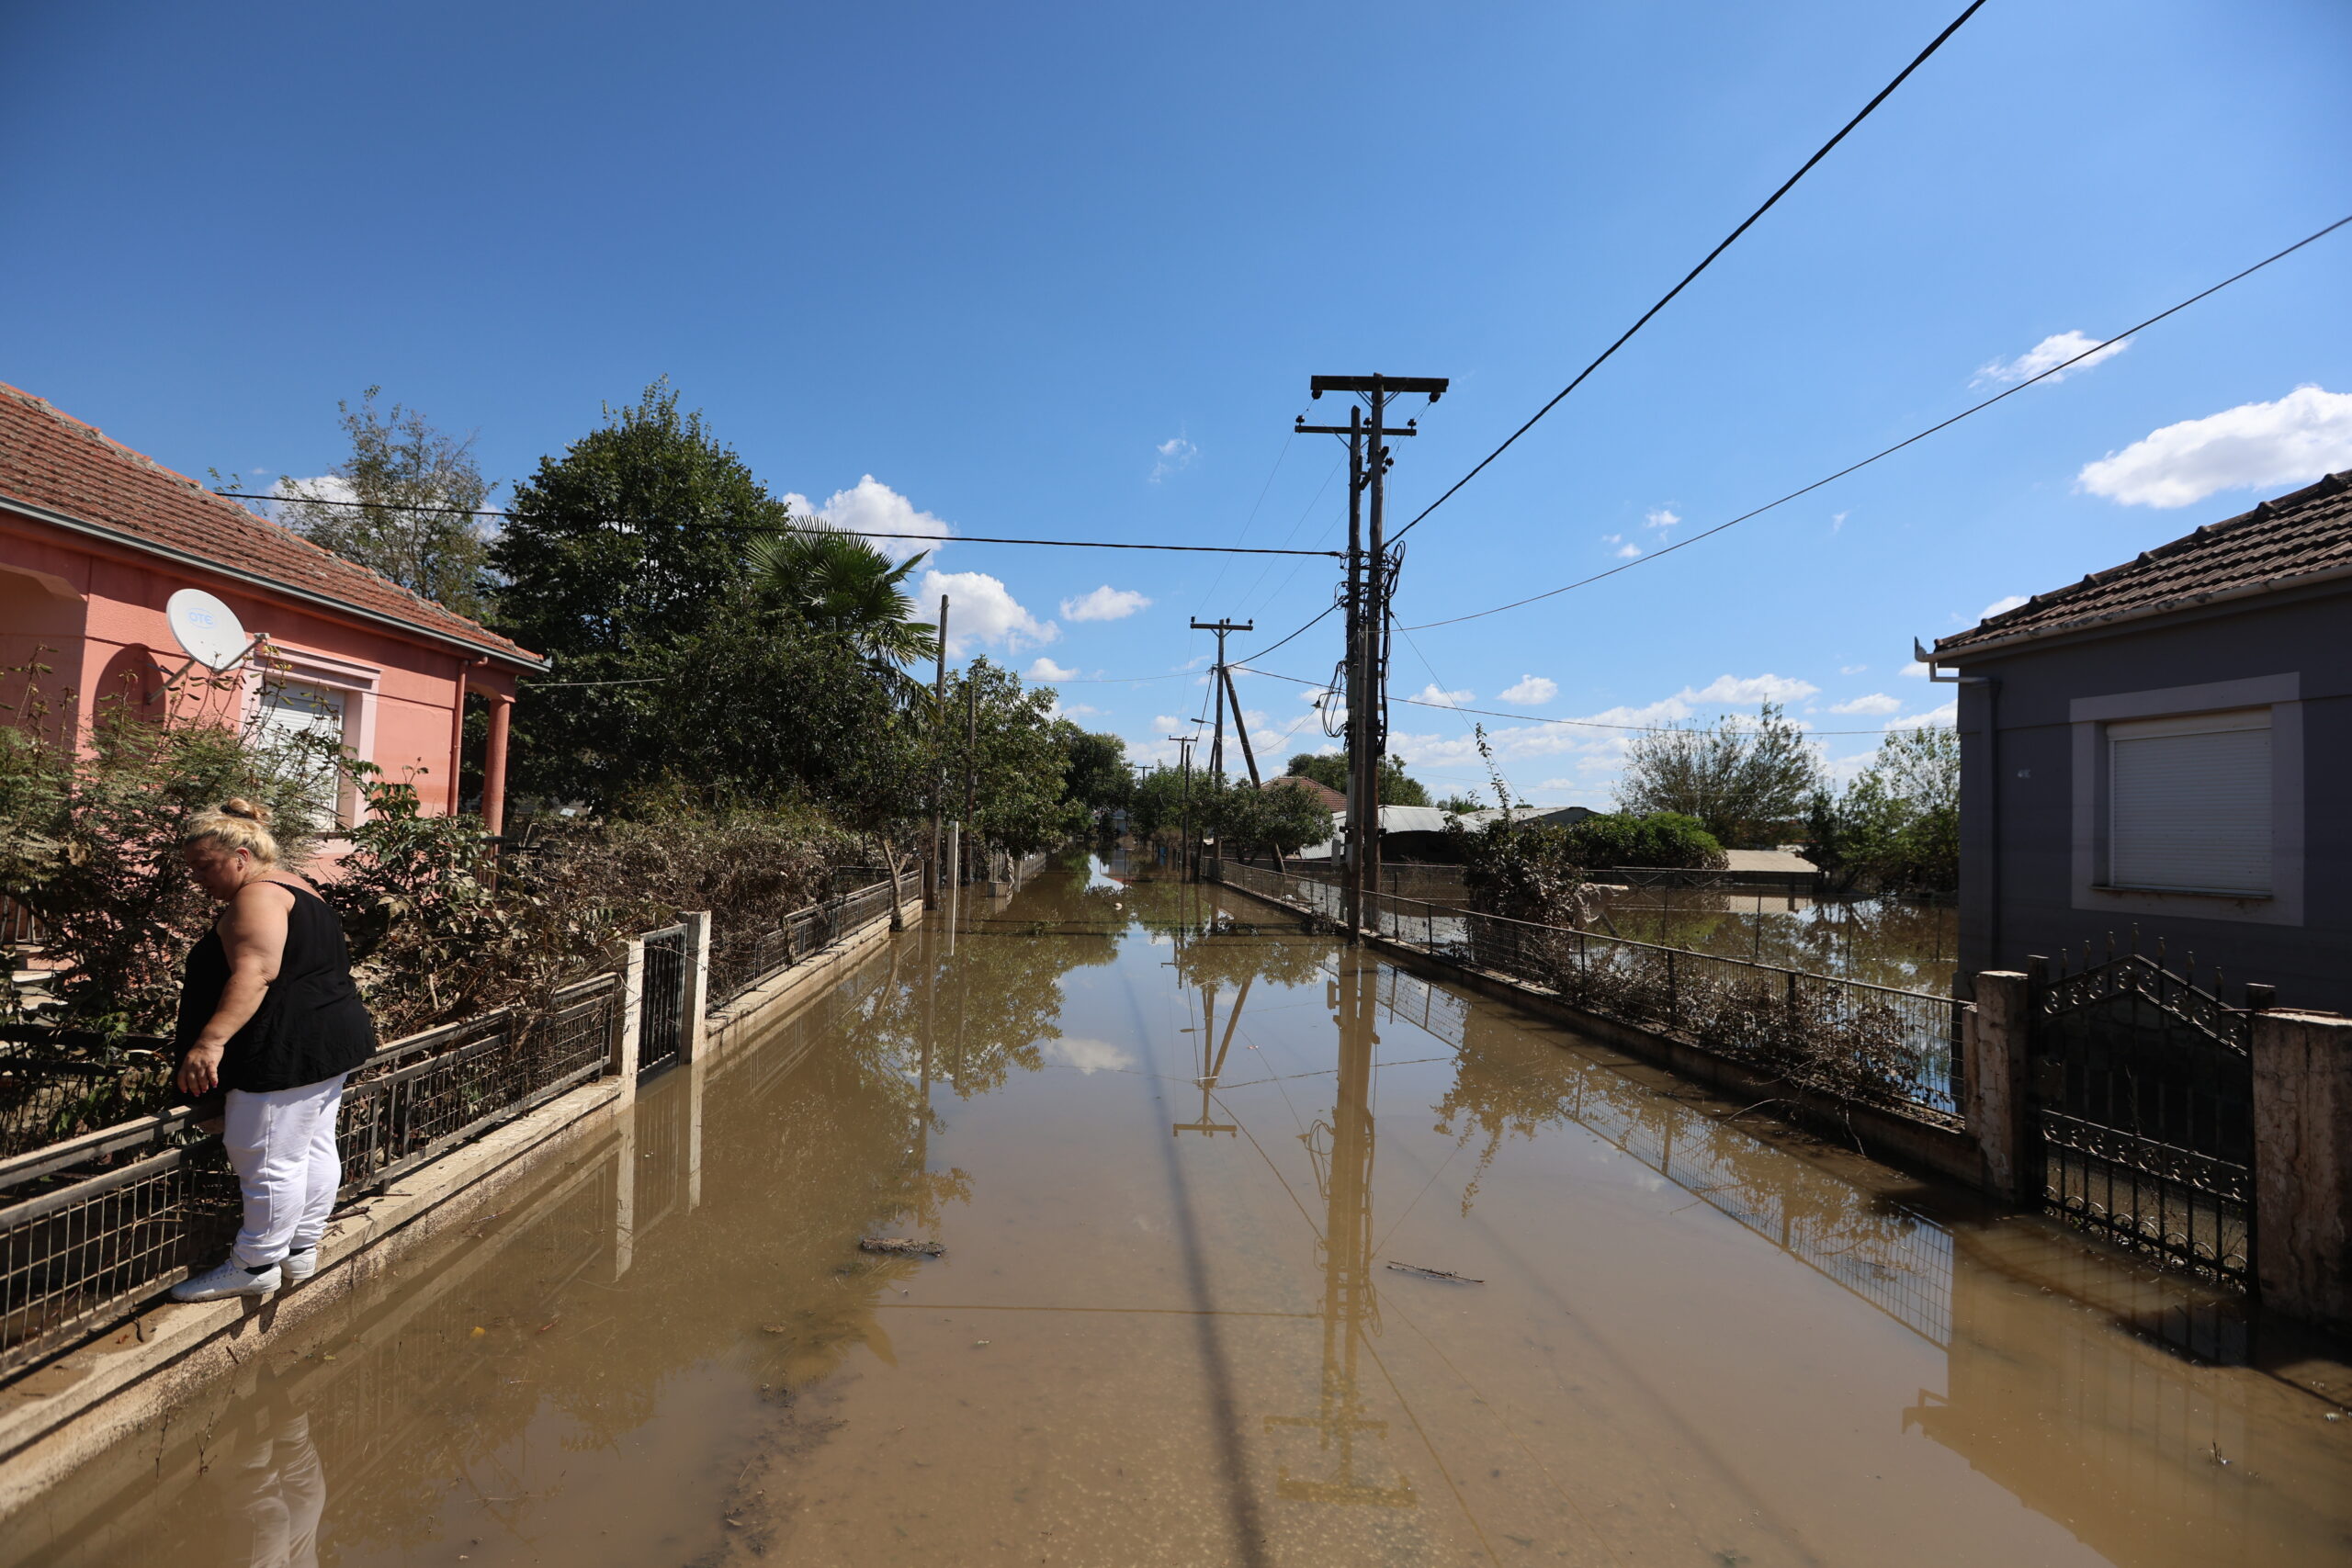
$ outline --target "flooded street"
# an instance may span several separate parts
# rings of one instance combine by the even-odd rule
[[[430,1265],[369,1286],[330,1328],[266,1349],[241,1385],[186,1412],[162,1446],[124,1444],[12,1525],[0,1564],[2342,1564],[2352,1548],[2351,1370],[2224,1303],[2135,1273],[2033,1218],[2004,1217],[1769,1124],[1553,1025],[1405,974],[1222,888],[1114,881],[1097,863],[908,933],[756,1046],[649,1082],[630,1126],[542,1177]],[[887,1235],[944,1243],[940,1258],[874,1256],[857,1241]]]

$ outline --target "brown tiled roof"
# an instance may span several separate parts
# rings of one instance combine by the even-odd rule
[[[1292,786],[1303,788],[1315,796],[1329,809],[1335,811],[1343,810],[1345,807],[1345,795],[1306,776],[1287,774],[1266,780],[1261,787]]]
[[[2352,573],[2352,471],[2348,469],[2146,552],[2132,561],[2087,576],[2075,584],[2046,593],[1936,644],[1939,656],[2094,630],[2117,620],[2136,619],[2296,586],[2302,582]]]
[[[541,659],[492,631],[237,505],[64,413],[40,398],[0,382],[0,506],[17,501],[96,527],[130,544],[197,558],[233,576],[272,583],[515,661],[537,666]]]

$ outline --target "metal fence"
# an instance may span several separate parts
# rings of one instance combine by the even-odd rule
[[[641,998],[639,1017],[639,1075],[645,1077],[674,1064],[683,1053],[690,1022],[686,1006],[691,976],[688,966],[693,960],[688,929],[682,924],[646,933],[642,939]]]
[[[111,1040],[93,1033],[34,1025],[0,1026],[0,1158],[40,1148],[83,1133],[94,1131],[165,1109],[176,1100],[169,1041],[153,1036],[130,1036]]]
[[[198,1128],[194,1108],[180,1106],[0,1160],[0,1372],[15,1371],[136,1309],[220,1252],[238,1224],[241,1200],[220,1140]],[[528,1015],[503,1012],[390,1043],[355,1073],[345,1093],[339,1135],[345,1157],[343,1198],[376,1189],[449,1148],[601,1074],[613,1053],[621,1015],[618,978],[608,973],[556,992],[546,1009]]]
[[[1944,1126],[1958,1123],[1962,1004],[1954,999],[1475,912],[1385,894],[1367,895],[1364,926],[1442,961],[1498,973],[1553,991],[1574,1006],[1743,1061],[1809,1089],[1878,1105]],[[1213,876],[1332,921],[1340,918],[1339,890],[1328,884],[1233,864],[1211,863]]]
[[[840,940],[842,936],[888,916],[892,905],[891,886],[887,880],[861,887],[791,913],[777,929],[741,937],[721,931],[715,936],[710,962],[709,1005],[717,1009],[781,971]]]

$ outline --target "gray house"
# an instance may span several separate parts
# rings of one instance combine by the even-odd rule
[[[1941,679],[1957,671],[1962,757],[1960,975],[2022,967],[2026,957],[2138,934],[2143,952],[2161,939],[2176,971],[2193,952],[2202,983],[2218,964],[2233,1006],[2246,982],[2273,984],[2279,1006],[2352,1012],[2352,473],[2338,474],[2188,536],[1939,641],[1931,657]]]

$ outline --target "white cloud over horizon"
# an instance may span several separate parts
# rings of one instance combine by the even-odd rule
[[[1523,674],[1519,682],[1502,690],[1498,694],[1499,700],[1528,705],[1540,705],[1553,700],[1557,694],[1558,687],[1555,682],[1548,678],[1532,674]]]
[[[2029,596],[2013,594],[2005,596],[1985,606],[1980,613],[1979,620],[1987,619],[2022,606],[2029,603]]]
[[[1060,613],[1073,622],[1108,622],[1125,618],[1150,606],[1153,601],[1137,591],[1114,589],[1106,583],[1084,594],[1060,602]]]
[[[1415,694],[1415,701],[1440,706],[1459,706],[1473,700],[1476,694],[1469,690],[1451,691],[1442,690],[1433,680],[1420,692]]]
[[[1680,515],[1667,508],[1661,507],[1647,511],[1645,514],[1644,526],[1654,529],[1663,529],[1669,528],[1682,521]]]
[[[787,492],[782,499],[793,513],[815,517],[837,528],[862,533],[919,536],[912,538],[872,538],[867,541],[894,560],[900,560],[927,547],[925,540],[944,541],[953,536],[951,525],[934,515],[915,507],[910,501],[868,473],[853,488],[833,492],[821,505],[797,492]]]
[[[2047,384],[2054,384],[2093,367],[2125,351],[2132,344],[2129,338],[2102,343],[2075,329],[2046,337],[2012,360],[1994,360],[1979,367],[1970,383],[1974,387],[2022,382],[2079,355],[2088,354],[2080,362],[2047,378]]]
[[[1026,678],[1032,681],[1064,682],[1073,679],[1078,673],[1078,669],[1060,666],[1047,657],[1041,655],[1031,665],[1026,672]]]
[[[937,602],[944,593],[949,598],[947,652],[956,658],[976,646],[999,648],[1008,654],[1057,641],[1061,634],[1057,623],[1039,620],[1016,601],[1001,579],[980,571],[944,573],[926,569],[918,593],[919,619],[935,625]]]
[[[1873,693],[1829,706],[1829,712],[1843,715],[1878,716],[1898,712],[1904,705],[1902,699],[1888,694]]]
[[[2315,384],[2305,384],[2275,401],[2245,403],[2208,416],[2163,426],[2121,450],[2084,466],[2076,477],[2076,489],[2126,504],[2167,509],[2186,506],[2224,490],[2298,486],[2352,465],[2352,394],[2331,393]]]
[[[1158,484],[1190,467],[1198,456],[1198,446],[1180,435],[1155,445],[1156,460],[1148,479],[1148,482]]]

